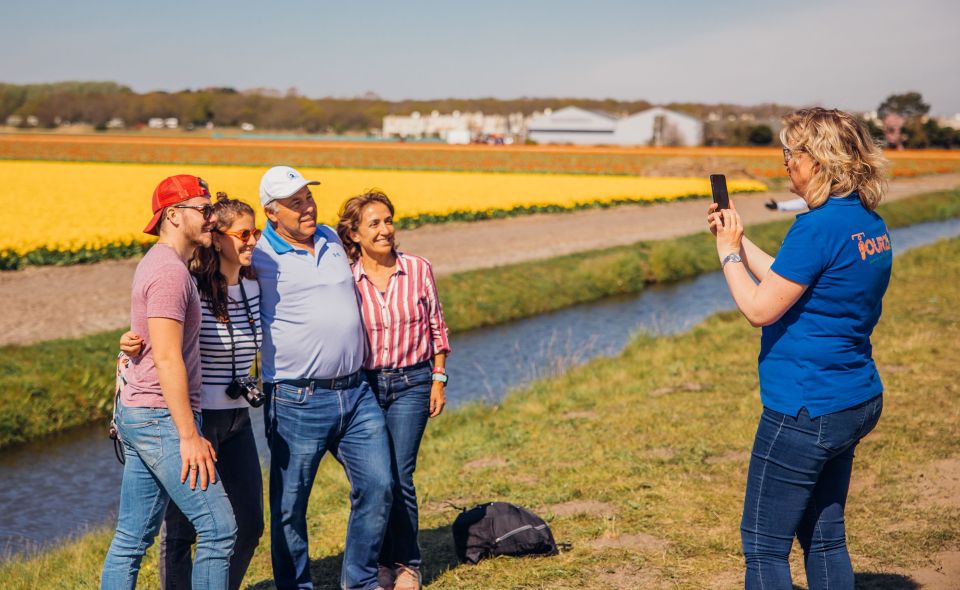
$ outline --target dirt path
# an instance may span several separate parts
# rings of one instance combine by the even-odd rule
[[[439,224],[402,232],[399,236],[400,249],[422,255],[431,260],[438,275],[538,259],[612,246],[695,233],[704,230],[705,201],[698,200],[649,205],[587,210],[564,214],[546,214],[480,222]],[[124,326],[129,322],[129,289],[138,259],[65,267],[33,267],[0,275],[0,344],[21,344],[57,338],[71,338]],[[887,199],[893,200],[914,194],[960,186],[960,173],[938,176],[899,180],[891,184]],[[791,215],[766,210],[762,204],[771,197],[779,200],[793,198],[789,193],[764,193],[734,197],[747,225],[787,218]]]

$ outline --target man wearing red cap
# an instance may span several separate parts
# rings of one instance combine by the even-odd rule
[[[210,443],[201,436],[199,426],[202,382],[199,356],[200,297],[186,265],[198,247],[210,247],[215,219],[206,182],[196,176],[180,175],[164,179],[154,191],[152,203],[153,217],[143,231],[160,238],[140,262],[135,273],[132,292],[131,329],[145,337],[141,355],[131,360],[115,418],[124,450],[125,461],[117,529],[103,566],[101,589],[134,589],[143,555],[159,531],[168,500],[172,500],[194,526],[199,537],[192,573],[193,589],[227,589],[229,562],[237,531],[233,512],[215,470],[216,455]]]

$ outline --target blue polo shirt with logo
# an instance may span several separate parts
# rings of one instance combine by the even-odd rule
[[[857,194],[846,197],[830,197],[823,206],[798,215],[787,234],[771,268],[778,275],[808,287],[800,299],[775,323],[763,328],[759,361],[760,394],[764,406],[795,417],[805,407],[812,418],[850,408],[882,393],[883,387],[873,359],[870,336],[881,315],[882,299],[889,282],[892,264],[892,251],[888,230],[881,217],[863,207]]]
[[[263,381],[270,382],[287,379],[327,379],[349,375],[361,369],[366,349],[366,338],[361,319],[354,282],[347,255],[333,229],[319,224],[314,237],[314,253],[292,245],[279,236],[269,223],[253,253],[253,264],[260,287],[260,305],[263,334],[262,359]]]

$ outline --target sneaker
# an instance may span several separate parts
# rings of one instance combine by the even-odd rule
[[[393,586],[394,590],[421,590],[422,586],[421,575],[418,569],[399,564],[396,570],[396,578]]]
[[[377,582],[382,590],[394,590],[395,573],[393,569],[385,566],[378,566]]]

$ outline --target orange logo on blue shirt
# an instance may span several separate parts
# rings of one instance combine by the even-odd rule
[[[858,247],[862,260],[866,260],[868,256],[873,256],[873,255],[891,251],[891,243],[888,234],[884,234],[873,238],[865,238],[865,233],[861,232],[856,234],[851,235],[851,240],[858,240]]]

